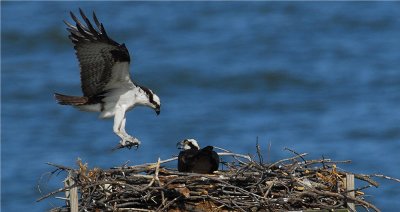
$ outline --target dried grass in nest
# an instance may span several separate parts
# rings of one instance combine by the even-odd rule
[[[363,199],[364,194],[361,190],[378,185],[370,176],[339,171],[336,164],[347,163],[351,161],[333,161],[329,159],[305,160],[306,153],[298,154],[291,150],[295,156],[270,163],[264,163],[259,151],[257,161],[247,156],[224,152],[220,155],[233,155],[234,161],[225,164],[225,170],[218,171],[211,175],[190,173],[180,173],[174,169],[161,167],[161,164],[175,160],[174,158],[154,163],[132,166],[117,167],[106,170],[98,168],[88,169],[87,165],[78,160],[79,168],[75,169],[53,164],[57,169],[54,173],[60,170],[66,170],[73,183],[41,197],[38,201],[42,200],[61,192],[68,191],[72,188],[77,187],[79,191],[79,211],[260,211],[278,211],[316,209],[343,209],[348,208],[347,203],[351,202],[368,209],[379,211],[374,205]],[[346,189],[344,179],[347,174],[353,174],[358,181],[364,181],[367,185],[350,191]],[[52,209],[52,211],[70,211],[70,204],[65,206]]]

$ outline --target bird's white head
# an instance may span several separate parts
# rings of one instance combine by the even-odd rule
[[[186,150],[191,149],[195,149],[199,150],[200,148],[200,146],[199,146],[197,141],[194,139],[185,139],[180,142],[178,142],[178,144],[182,150],[183,149]]]
[[[142,100],[143,98],[142,104],[146,106],[148,106],[154,109],[157,115],[161,114],[160,113],[160,110],[161,106],[160,99],[153,91],[143,86],[139,86],[139,88],[142,92],[143,90]]]

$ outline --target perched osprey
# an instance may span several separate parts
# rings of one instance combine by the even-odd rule
[[[100,112],[99,118],[109,118],[114,117],[113,131],[121,138],[121,147],[139,146],[141,141],[125,132],[126,116],[126,112],[139,105],[146,106],[154,109],[158,116],[160,112],[160,100],[158,96],[146,87],[135,84],[131,79],[129,69],[131,59],[128,50],[124,44],[119,44],[108,36],[102,23],[99,22],[94,12],[93,13],[95,28],[80,8],[79,10],[81,16],[86,25],[82,24],[74,14],[70,12],[72,18],[76,24],[76,26],[65,21],[64,22],[68,27],[67,29],[70,33],[69,37],[74,45],[80,65],[81,88],[84,96],[71,96],[55,93],[55,97],[59,104],[64,105],[71,105],[83,111],[96,112]]]
[[[219,158],[218,154],[214,151],[212,146],[208,146],[202,149],[200,149],[199,145],[195,139],[186,139],[178,143],[184,150],[179,153],[178,158],[178,171],[183,172],[188,172],[206,174],[210,174],[217,170],[219,166]]]

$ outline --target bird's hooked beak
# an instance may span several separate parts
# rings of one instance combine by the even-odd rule
[[[176,148],[179,149],[183,149],[184,141],[180,141],[176,143]]]
[[[158,106],[160,105],[156,106],[155,111],[158,116],[160,113],[160,106]]]

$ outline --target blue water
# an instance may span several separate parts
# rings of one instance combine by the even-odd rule
[[[41,195],[36,188],[41,175],[53,170],[46,161],[75,167],[75,160],[79,157],[91,167],[108,168],[126,163],[133,164],[156,161],[158,157],[165,159],[177,153],[176,142],[186,138],[196,138],[202,146],[215,145],[241,153],[254,153],[257,135],[265,155],[272,161],[291,156],[283,147],[310,153],[309,159],[324,157],[339,160],[353,160],[352,164],[342,166],[345,170],[368,174],[379,173],[400,178],[400,2],[355,2],[351,3],[277,2],[120,2],[116,3],[98,2],[1,2],[1,122],[1,208],[5,211],[43,211],[64,203],[53,199],[35,203]],[[133,58],[132,73],[135,80],[151,88],[161,97],[162,111],[158,117],[149,108],[136,108],[127,115],[127,131],[140,139],[142,143],[139,150],[110,151],[119,141],[112,131],[112,120],[103,121],[98,119],[96,114],[81,112],[69,107],[57,105],[52,96],[54,91],[76,95],[81,95],[77,61],[62,20],[70,20],[68,11],[77,12],[80,6],[90,14],[94,9],[112,38],[127,45]],[[380,179],[381,187],[367,190],[368,199],[384,211],[397,211],[400,207],[400,184]],[[49,192],[61,186],[62,174],[48,181],[45,175],[41,181],[43,192]],[[271,153],[267,150],[271,142]]]

